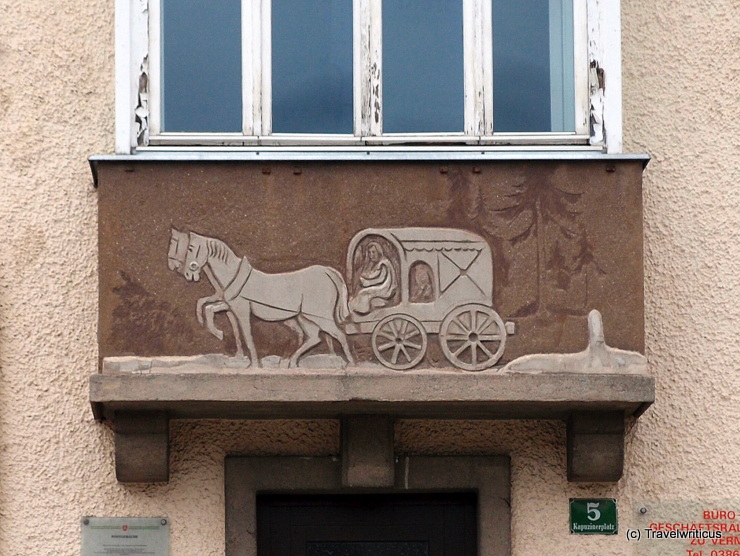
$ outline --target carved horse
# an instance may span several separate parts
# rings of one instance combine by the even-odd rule
[[[216,327],[213,321],[213,313],[209,314],[210,318],[206,321],[204,310],[205,304],[223,301],[223,287],[215,278],[209,267],[205,267],[204,272],[214,288],[214,294],[197,300],[196,305],[196,316],[199,323],[207,328],[210,333],[220,340],[224,337],[223,332]],[[188,234],[172,228],[170,244],[168,255],[168,268],[183,274],[189,241]],[[236,357],[243,357],[244,353],[237,321],[233,313],[227,307],[226,314],[231,324],[236,346]],[[299,330],[295,331],[302,334]]]
[[[215,295],[198,300],[199,323],[205,321],[209,330],[214,331],[213,318],[216,312],[225,311],[234,317],[239,326],[232,322],[237,338],[240,331],[254,366],[260,365],[251,331],[251,315],[263,320],[287,322],[294,318],[304,336],[303,342],[290,358],[289,365],[296,366],[300,357],[320,342],[320,335],[322,331],[339,342],[348,364],[354,364],[346,337],[339,324],[349,316],[347,287],[341,274],[333,268],[315,265],[293,272],[278,274],[267,274],[254,269],[246,258],[239,258],[223,241],[193,233],[189,233],[184,260],[180,264],[185,234],[173,229],[170,250],[170,268],[177,270],[189,281],[199,281],[201,269],[215,287]]]
[[[204,308],[206,304],[220,301],[224,301],[223,292],[223,287],[215,278],[207,265],[203,270],[210,282],[214,288],[214,294],[198,299],[196,306],[196,316],[199,323],[207,328],[210,333],[222,341],[225,334],[214,325],[213,318],[215,312],[226,312],[231,325],[236,345],[236,357],[243,357],[244,353],[238,325],[235,315],[228,308],[217,311],[209,310],[208,315],[204,315]],[[189,240],[189,235],[172,228],[170,246],[168,254],[168,269],[183,273]],[[283,322],[297,335],[299,344],[303,343],[305,335],[295,318]],[[327,335],[327,343],[331,356],[335,355],[334,344]]]

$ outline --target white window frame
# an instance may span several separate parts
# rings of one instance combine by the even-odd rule
[[[243,57],[243,133],[162,133],[158,127],[161,120],[160,93],[160,0],[116,0],[116,153],[127,154],[157,145],[180,146],[265,146],[352,145],[377,146],[414,143],[418,144],[453,143],[491,147],[530,148],[537,146],[547,149],[578,146],[597,148],[609,153],[618,153],[622,150],[620,0],[573,0],[574,26],[575,133],[494,133],[493,106],[492,20],[490,0],[463,0],[464,100],[464,133],[382,134],[382,112],[375,118],[374,107],[382,105],[382,0],[353,0],[354,135],[271,134],[271,0],[242,0],[242,50],[251,54]]]

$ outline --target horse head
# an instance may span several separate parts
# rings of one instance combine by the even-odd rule
[[[187,233],[179,231],[173,227],[171,230],[171,234],[170,245],[168,253],[168,266],[170,270],[177,271],[182,274],[184,272],[185,262],[189,241],[189,237]]]
[[[197,282],[200,278],[200,272],[204,265],[208,263],[208,251],[207,238],[191,232],[188,238],[188,243],[183,268],[181,272],[187,280]]]

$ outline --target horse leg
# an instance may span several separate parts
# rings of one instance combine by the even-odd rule
[[[207,297],[199,298],[196,303],[196,316],[199,324],[204,325],[204,308],[205,304],[224,300],[223,298],[217,295],[213,295]]]
[[[203,310],[204,314],[206,327],[208,331],[220,340],[223,340],[223,332],[215,327],[214,320],[214,316],[216,312],[229,311],[229,305],[220,300],[219,302],[207,304]]]
[[[223,340],[223,332],[215,327],[214,320],[215,313],[225,311],[232,327],[236,345],[236,357],[243,358],[244,354],[238,323],[233,313],[225,302],[220,302],[211,304],[206,306],[204,310],[206,326],[209,331],[220,340]]]
[[[289,367],[294,367],[298,366],[298,359],[310,349],[318,344],[321,340],[319,334],[321,329],[317,324],[300,316],[298,318],[298,322],[306,335],[306,338],[304,342],[291,357],[289,361]]]
[[[244,353],[242,341],[238,323],[234,313],[230,310],[227,311],[227,316],[231,324],[235,340],[236,346],[236,352],[235,356],[238,358],[244,358]]]
[[[304,336],[303,331],[296,321],[291,319],[285,321],[285,325],[298,335],[298,345],[302,345]],[[329,348],[329,353],[332,355],[336,355],[336,351],[334,351],[334,342],[332,342],[331,336],[327,334],[326,337],[326,344]]]
[[[258,368],[262,366],[258,356],[252,335],[250,318],[251,312],[251,304],[247,302],[243,305],[239,304],[239,312],[237,312],[233,306],[232,309],[241,329],[251,361],[251,365]],[[243,311],[240,309],[243,307]]]
[[[298,338],[298,343],[300,346],[303,342],[305,336],[303,331],[295,319],[290,319],[283,322],[285,325],[294,332],[295,332]]]
[[[345,333],[332,321],[327,321],[322,330],[329,336],[329,340],[331,343],[331,337],[335,338],[340,344],[349,366],[354,366],[355,362],[350,350],[348,342]]]
[[[331,356],[335,356],[336,354],[334,347],[334,343],[333,342],[332,337],[330,334],[326,334],[326,340],[329,350],[329,352]]]
[[[305,335],[296,320],[286,320],[284,323],[287,327],[294,331],[298,337],[298,342],[300,346],[303,343]],[[331,335],[326,334],[326,342],[330,353],[333,357],[335,354],[335,350]]]

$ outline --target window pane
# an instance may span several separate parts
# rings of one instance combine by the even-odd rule
[[[494,128],[496,132],[524,132],[575,131],[574,105],[573,44],[573,23],[572,0],[493,0]]]
[[[464,94],[463,69],[462,4],[461,0],[383,0],[383,66],[382,70],[383,88],[383,131],[387,133],[436,132],[461,132],[464,128],[463,98]]]
[[[352,0],[272,0],[272,77],[273,133],[353,133],[353,92],[352,69],[353,59]]]
[[[241,17],[240,0],[162,0],[163,113],[162,130],[173,132],[242,132],[241,70]]]

